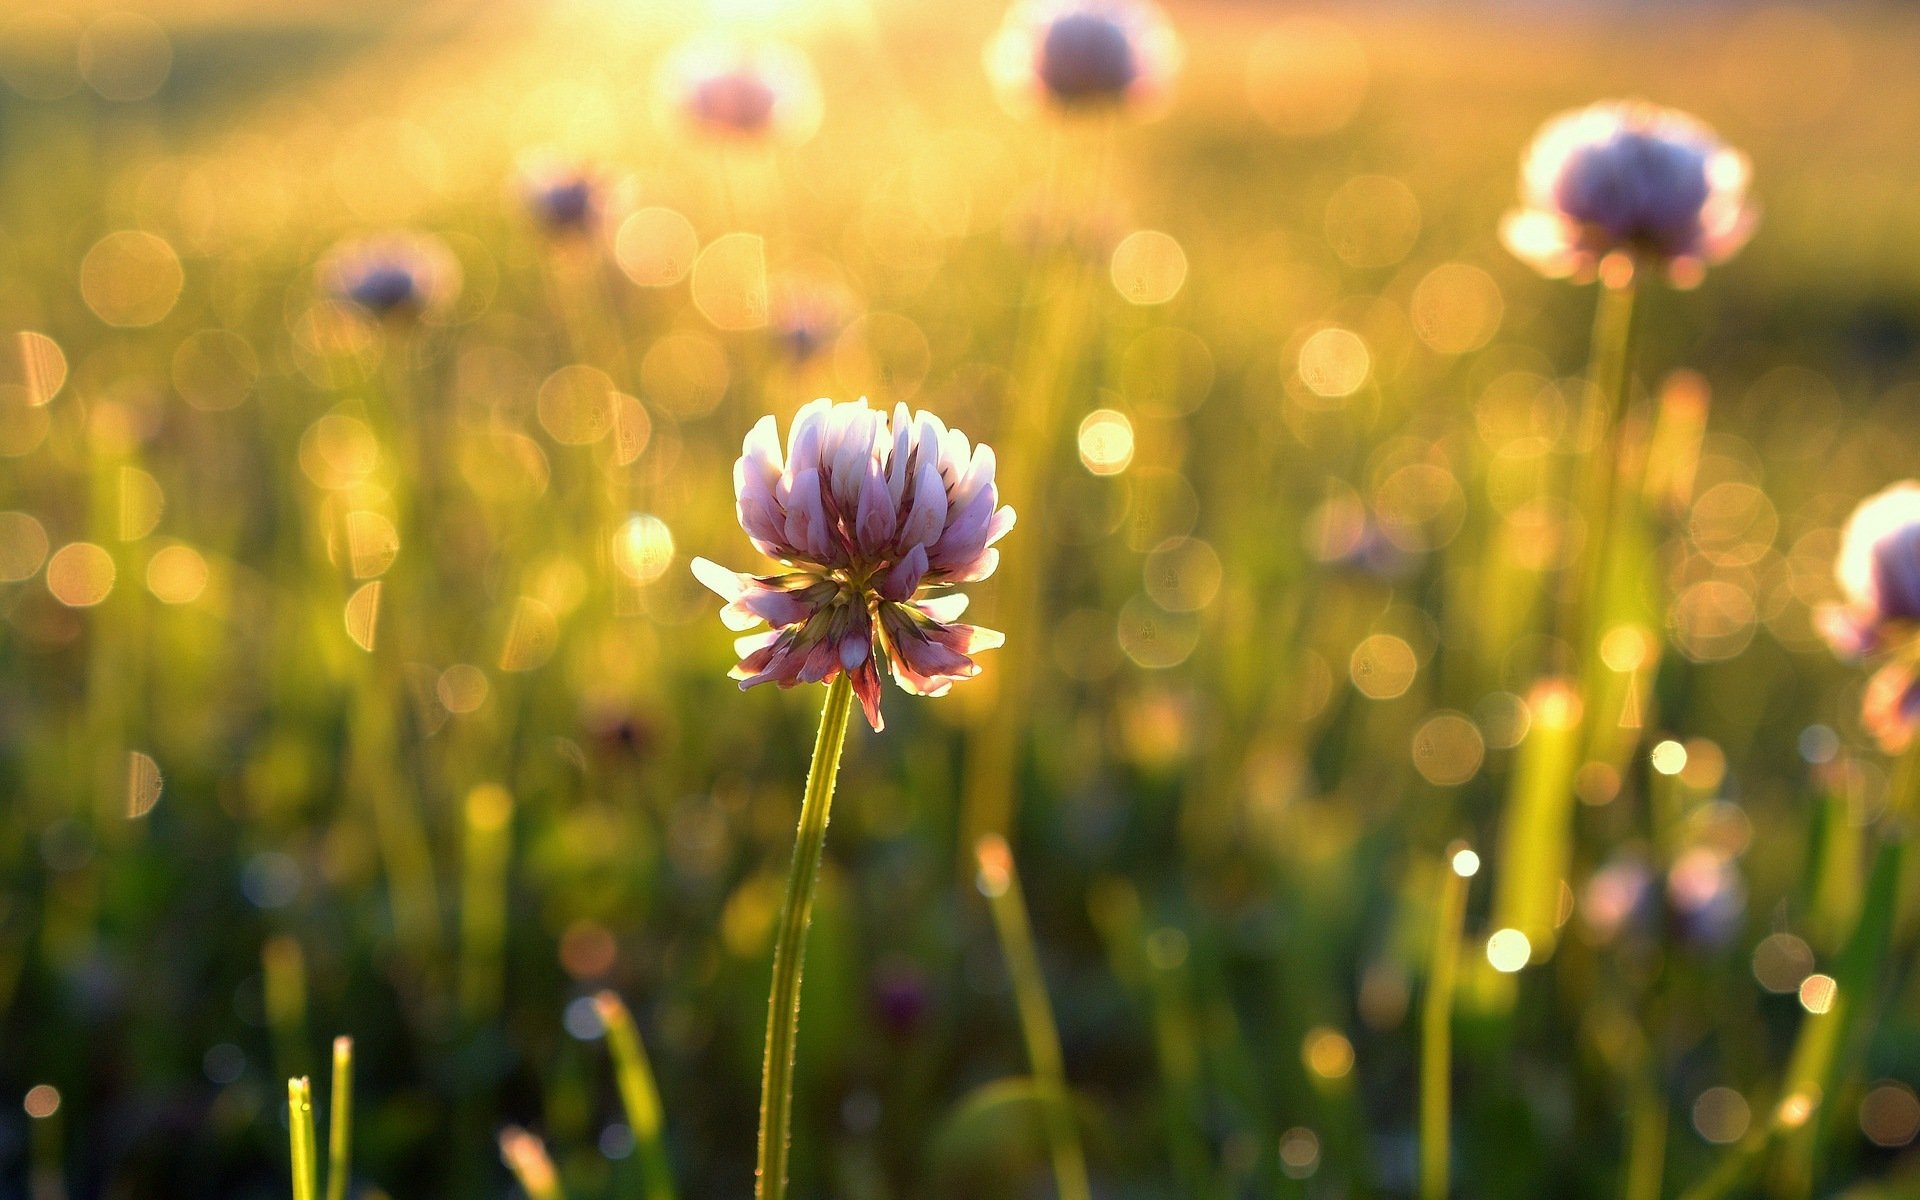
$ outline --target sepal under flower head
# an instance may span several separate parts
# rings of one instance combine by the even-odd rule
[[[737,519],[757,549],[789,567],[785,572],[758,576],[732,571],[701,558],[692,565],[697,578],[726,601],[720,613],[728,627],[743,631],[763,623],[770,628],[736,644],[742,659],[731,674],[746,688],[768,681],[786,688],[847,673],[872,727],[880,729],[879,684],[884,667],[907,692],[942,695],[955,681],[979,674],[973,655],[1001,644],[1000,634],[958,622],[967,599],[949,588],[988,577],[999,561],[994,545],[1014,524],[1014,512],[998,505],[993,452],[924,412],[872,410],[864,401],[838,404],[822,398],[797,413],[783,451],[773,416],[766,417],[747,434],[735,471]]]
[[[1612,255],[1656,267],[1678,286],[1698,284],[1706,266],[1724,261],[1745,244],[1757,217],[1747,195],[1750,167],[1744,155],[1725,145],[1709,127],[1687,114],[1639,102],[1608,101],[1560,115],[1543,126],[1523,158],[1520,207],[1503,220],[1502,239],[1513,253],[1549,277],[1590,278]]]

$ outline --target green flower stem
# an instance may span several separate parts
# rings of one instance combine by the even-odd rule
[[[1420,1194],[1423,1200],[1445,1200],[1449,1190],[1450,1168],[1449,1141],[1450,1134],[1451,1038],[1453,999],[1461,951],[1468,878],[1453,867],[1455,855],[1466,847],[1458,843],[1448,849],[1447,860],[1442,866],[1442,880],[1421,1019],[1422,1027],[1420,1086]]]
[[[312,1107],[311,1086],[308,1077],[297,1077],[288,1080],[289,1122],[293,1200],[316,1200],[316,1145]]]
[[[675,1200],[675,1190],[665,1143],[663,1110],[649,1060],[630,1012],[615,992],[603,991],[595,997],[596,1009],[606,1030],[608,1049],[614,1063],[617,1085],[636,1142],[647,1200]]]
[[[1050,1150],[1060,1200],[1091,1200],[1085,1155],[1075,1126],[1071,1094],[1066,1083],[1060,1039],[1035,947],[1024,899],[1006,841],[997,835],[986,835],[976,845],[980,888],[987,899],[1007,963],[1034,1080],[1046,1101],[1044,1108]]]
[[[1598,640],[1611,574],[1619,453],[1619,428],[1628,402],[1637,284],[1631,281],[1619,286],[1601,283],[1591,344],[1587,391],[1582,409],[1579,443],[1585,450],[1585,470],[1571,499],[1587,524],[1585,545],[1574,575],[1561,592],[1560,635],[1571,643],[1577,669],[1583,669]]]
[[[755,1195],[762,1200],[779,1200],[786,1192],[795,1046],[805,945],[834,789],[852,706],[851,680],[843,671],[831,679],[803,797],[793,858],[776,931],[762,1087]]]
[[[334,1039],[331,1084],[329,1138],[329,1161],[326,1192],[326,1200],[346,1200],[350,1173],[352,1109],[353,1043],[351,1037],[341,1036]]]

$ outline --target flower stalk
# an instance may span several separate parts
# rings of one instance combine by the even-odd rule
[[[1478,871],[1479,859],[1463,842],[1449,845],[1441,883],[1426,989],[1421,1012],[1420,1127],[1420,1194],[1423,1200],[1446,1200],[1450,1177],[1451,1065],[1451,1031],[1454,995],[1462,944],[1468,880]]]
[[[852,708],[853,691],[851,677],[843,672],[831,677],[803,797],[795,847],[776,931],[762,1083],[755,1195],[761,1200],[780,1200],[786,1193],[789,1154],[794,1062],[805,947],[834,789]]]
[[[353,1042],[351,1037],[339,1036],[333,1041],[329,1134],[329,1160],[325,1200],[346,1200],[350,1173],[352,1113]]]
[[[317,1200],[316,1163],[316,1145],[310,1080],[305,1076],[288,1079],[289,1125],[293,1200]]]
[[[605,1030],[609,1053],[613,1059],[619,1092],[637,1147],[647,1200],[675,1200],[675,1189],[665,1143],[663,1109],[648,1058],[632,1016],[623,1001],[612,991],[601,991],[593,1000]]]
[[[1007,843],[998,835],[986,835],[976,845],[980,890],[986,896],[1007,963],[1034,1080],[1043,1097],[1047,1136],[1060,1200],[1090,1200],[1090,1186],[1084,1152],[1074,1122],[1071,1093],[1067,1085],[1058,1031],[1034,944],[1029,917]]]

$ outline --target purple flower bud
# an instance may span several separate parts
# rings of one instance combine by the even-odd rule
[[[1750,236],[1756,216],[1747,198],[1749,164],[1702,123],[1682,113],[1642,103],[1605,102],[1559,116],[1542,128],[1524,157],[1521,186],[1522,207],[1505,219],[1501,233],[1510,250],[1548,276],[1590,277],[1610,255],[1658,267],[1678,286],[1697,284],[1707,265],[1728,259]]]
[[[883,666],[907,692],[941,695],[957,680],[979,674],[973,655],[1001,644],[999,633],[957,623],[965,598],[945,589],[990,575],[998,553],[991,548],[1013,526],[1013,511],[997,505],[993,455],[926,413],[875,411],[863,401],[839,404],[823,398],[805,406],[794,419],[783,455],[773,417],[764,418],[748,433],[734,471],[738,520],[757,548],[789,566],[784,574],[756,576],[733,572],[702,558],[692,563],[696,578],[727,601],[720,613],[728,627],[743,631],[765,622],[770,630],[741,639],[734,675],[745,688],[769,681],[785,688],[847,673],[874,729],[880,729],[879,678]]]

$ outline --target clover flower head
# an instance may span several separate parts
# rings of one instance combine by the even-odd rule
[[[773,340],[787,359],[796,364],[811,361],[842,332],[856,303],[845,287],[829,280],[796,277],[780,281],[772,290],[768,328]]]
[[[773,139],[802,140],[819,124],[819,89],[806,58],[791,47],[769,44],[749,46],[701,38],[683,46],[668,61],[662,78],[667,100],[685,124],[709,136],[746,141]]]
[[[768,681],[787,688],[846,673],[873,729],[881,729],[880,671],[887,668],[901,688],[916,695],[943,695],[955,681],[979,674],[972,656],[1002,644],[997,632],[957,622],[967,601],[954,587],[987,578],[997,566],[996,542],[1014,525],[1014,512],[998,505],[994,453],[926,412],[873,410],[862,400],[846,404],[820,398],[799,410],[783,451],[772,415],[761,420],[748,434],[734,472],[738,520],[758,551],[783,563],[783,571],[759,576],[731,571],[703,558],[692,564],[697,578],[726,601],[720,613],[728,627],[744,631],[763,623],[770,628],[739,641],[740,662],[731,672],[744,689]]]
[[[1750,166],[1745,156],[1724,144],[1708,126],[1687,114],[1641,102],[1609,101],[1559,115],[1542,127],[1523,158],[1520,208],[1505,217],[1501,232],[1508,249],[1547,276],[1585,279],[1639,263],[1659,268],[1675,286],[1691,287],[1703,279],[1705,267],[1729,259],[1750,237],[1757,215],[1747,196]]]
[[[1836,652],[1847,659],[1857,658],[1897,643],[1920,618],[1920,483],[1907,481],[1888,488],[1863,501],[1845,523],[1834,571],[1844,602],[1821,609],[1816,616],[1823,633]]]
[[[1862,724],[1888,754],[1904,751],[1920,726],[1920,670],[1916,669],[1920,623],[1920,483],[1905,480],[1862,501],[1844,525],[1834,573],[1843,599],[1815,610],[1816,625],[1836,654],[1848,661],[1886,652],[1893,656],[1869,677],[1862,699]]]
[[[528,213],[543,230],[551,234],[564,235],[590,231],[599,219],[604,198],[602,181],[594,172],[581,166],[540,157],[525,161],[519,172],[519,190]]]
[[[319,268],[324,290],[376,317],[402,319],[419,316],[445,306],[459,294],[461,277],[458,261],[444,243],[430,236],[408,233],[386,233],[352,240],[335,247]]]
[[[997,34],[988,44],[984,58],[988,74],[1002,95],[1015,109],[1048,105],[1066,112],[1137,106],[1162,97],[1178,69],[1181,53],[1178,40],[1159,8],[1147,0],[1023,0],[1011,9]]]

